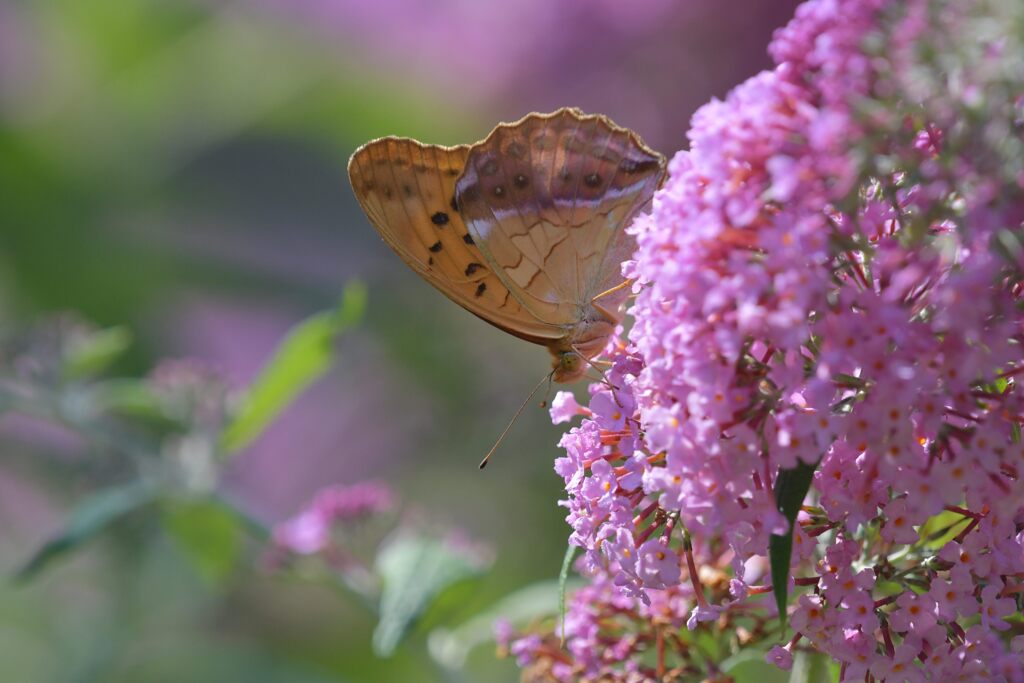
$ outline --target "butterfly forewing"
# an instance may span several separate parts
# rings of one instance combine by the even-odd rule
[[[471,236],[506,287],[540,320],[568,328],[578,323],[593,297],[621,283],[620,265],[633,249],[625,228],[634,215],[648,204],[664,175],[664,158],[644,146],[634,134],[611,123],[606,117],[585,115],[574,109],[563,109],[549,115],[533,114],[516,123],[499,125],[486,140],[470,148],[463,173],[456,186],[456,199]]]
[[[470,150],[469,146],[447,147],[424,145],[414,140],[398,138],[383,138],[367,144],[355,152],[349,162],[350,181],[360,205],[386,242],[418,273],[451,299],[479,317],[519,337],[541,344],[560,337],[563,331],[538,319],[510,292],[476,244],[454,203],[455,185],[462,172]]]

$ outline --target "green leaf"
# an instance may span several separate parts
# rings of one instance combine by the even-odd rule
[[[222,505],[212,500],[198,500],[172,503],[164,512],[165,529],[202,578],[213,584],[218,584],[228,578],[236,566],[242,546],[242,536],[239,521],[235,514]]]
[[[766,659],[766,653],[761,647],[748,647],[740,650],[735,654],[723,660],[720,666],[722,672],[728,675],[730,679],[736,683],[787,683],[790,674],[769,663]]]
[[[775,483],[775,495],[777,508],[784,516],[789,524],[789,531],[784,535],[771,535],[769,542],[769,553],[773,590],[781,622],[785,627],[786,621],[786,609],[788,597],[788,585],[793,533],[796,517],[810,487],[813,474],[817,466],[800,462],[796,467],[780,471]]]
[[[459,581],[479,574],[483,567],[479,559],[466,552],[460,552],[442,540],[404,533],[396,536],[386,544],[377,557],[376,569],[383,583],[379,606],[379,620],[373,635],[373,650],[379,656],[387,656],[392,653],[419,616],[444,589]]]
[[[183,426],[180,420],[170,416],[161,401],[147,381],[133,378],[117,378],[98,382],[91,387],[90,402],[100,411],[128,418],[161,430],[181,429]]]
[[[798,651],[794,656],[794,663],[787,683],[831,683],[838,680],[838,666],[833,666],[831,660],[821,653]]]
[[[76,337],[70,342],[65,350],[62,361],[64,378],[73,380],[100,374],[118,359],[132,344],[132,336],[129,330],[123,327],[112,327]]]
[[[92,495],[73,509],[63,530],[43,544],[16,573],[15,580],[26,581],[33,578],[53,561],[74,550],[107,528],[118,519],[138,508],[153,501],[156,496],[156,488],[145,482],[137,481],[127,484],[108,488]]]
[[[567,547],[559,574],[558,582],[559,590],[558,601],[559,599],[559,622],[561,629],[561,642],[564,647],[565,629],[566,599],[566,586],[573,561],[578,547],[570,543]]]
[[[362,283],[354,282],[346,286],[340,306],[334,310],[316,314],[300,323],[289,332],[259,376],[247,390],[239,410],[222,435],[222,445],[227,452],[235,452],[247,445],[261,433],[266,426],[310,384],[328,371],[335,360],[334,342],[339,335],[358,322],[365,308],[366,290]]]
[[[472,650],[479,645],[493,640],[493,625],[500,618],[512,624],[521,626],[556,614],[558,602],[565,587],[559,581],[549,580],[526,586],[502,598],[483,611],[453,629],[438,628],[431,632],[428,641],[428,649],[433,658],[448,669],[457,670],[461,669]],[[570,580],[571,585],[579,582]]]

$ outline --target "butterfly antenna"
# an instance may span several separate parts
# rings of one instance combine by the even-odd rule
[[[548,404],[548,400],[552,386],[553,381],[553,377],[554,371],[553,371],[547,375],[547,387],[544,399],[541,401],[540,406],[542,408],[546,408]]]
[[[550,380],[554,374],[554,370],[547,374],[534,388],[519,408],[488,453],[482,460],[479,465],[479,469],[484,469],[488,463],[489,460],[501,443],[506,435],[527,405],[545,382]]]

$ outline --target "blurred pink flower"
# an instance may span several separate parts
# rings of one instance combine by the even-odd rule
[[[364,482],[348,486],[338,485],[323,489],[316,495],[310,504],[294,517],[275,526],[272,533],[274,542],[279,548],[303,555],[314,554],[325,550],[329,545],[334,527],[363,519],[374,515],[391,511],[395,503],[392,491],[383,484],[375,482]]]

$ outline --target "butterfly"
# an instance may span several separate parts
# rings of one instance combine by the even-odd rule
[[[348,164],[349,179],[360,206],[383,239],[414,271],[455,302],[492,325],[527,341],[545,346],[553,357],[551,379],[564,383],[582,378],[592,360],[605,348],[621,318],[619,310],[628,292],[620,271],[623,260],[630,258],[635,244],[624,228],[647,206],[665,177],[665,157],[647,147],[637,134],[600,115],[588,115],[575,108],[563,108],[548,114],[532,113],[513,123],[501,123],[480,143],[450,147],[424,144],[409,138],[383,137],[356,149]]]

